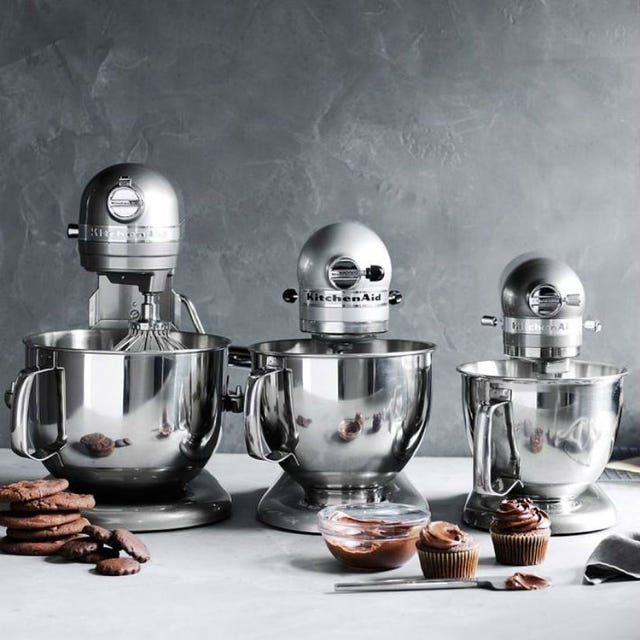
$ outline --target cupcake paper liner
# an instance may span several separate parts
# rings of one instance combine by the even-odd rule
[[[471,549],[460,551],[447,551],[425,550],[418,546],[418,553],[421,566],[425,578],[437,579],[470,580],[475,578],[479,557],[479,549],[477,546]]]
[[[528,533],[502,534],[491,531],[491,537],[497,562],[504,565],[523,566],[537,565],[543,562],[547,551],[550,535],[550,530],[545,530]]]

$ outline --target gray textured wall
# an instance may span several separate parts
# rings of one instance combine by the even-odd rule
[[[125,160],[145,162],[166,173],[183,194],[186,240],[176,283],[195,299],[210,331],[233,337],[236,343],[294,335],[298,332],[295,309],[279,300],[281,289],[295,285],[296,255],[309,232],[335,219],[358,218],[375,229],[388,244],[394,263],[394,286],[405,292],[405,305],[392,310],[392,335],[436,341],[433,419],[422,453],[466,454],[455,364],[500,353],[500,332],[480,328],[479,315],[498,310],[497,279],[505,262],[524,250],[541,249],[571,263],[585,280],[589,312],[605,323],[604,333],[586,338],[585,356],[637,368],[640,363],[639,303],[640,89],[640,15],[637,1],[551,0],[348,1],[288,0],[266,2],[61,0],[4,2],[0,19],[0,270],[3,286],[0,380],[7,385],[22,363],[21,336],[32,331],[82,326],[94,278],[80,268],[74,243],[65,238],[66,223],[74,220],[84,183],[102,166]],[[629,377],[622,439],[638,444],[638,375]],[[225,434],[224,448],[242,448],[237,417]]]

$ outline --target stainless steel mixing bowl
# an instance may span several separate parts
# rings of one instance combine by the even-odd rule
[[[11,440],[14,451],[20,455],[42,461],[52,474],[95,491],[136,491],[183,483],[194,477],[207,462],[219,440],[225,392],[223,388],[229,340],[222,337],[189,333],[176,333],[188,349],[171,352],[128,353],[109,350],[125,335],[127,330],[76,330],[43,333],[26,337],[26,365],[8,394],[11,407]],[[101,433],[122,445],[105,457],[95,457],[80,439],[89,433]]]
[[[568,372],[560,377],[543,378],[536,374],[535,365],[527,360],[507,359],[476,362],[462,365],[457,369],[462,375],[462,401],[466,428],[474,458],[474,493],[482,495],[496,495],[514,489],[532,497],[551,500],[576,497],[598,479],[610,457],[619,425],[623,402],[622,383],[627,370],[610,365],[590,362],[572,361]]]
[[[428,422],[431,393],[431,361],[434,344],[400,340],[372,340],[335,343],[312,339],[265,342],[250,346],[252,369],[245,396],[245,420],[247,448],[252,457],[279,462],[284,470],[304,487],[309,501],[322,504],[322,494],[333,491],[346,492],[364,490],[373,494],[384,494],[384,488],[406,464],[418,448]]]

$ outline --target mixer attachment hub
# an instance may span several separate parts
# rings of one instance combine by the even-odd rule
[[[295,303],[298,299],[298,294],[296,290],[291,288],[289,288],[284,291],[282,295],[283,300],[288,303]]]
[[[548,377],[553,378],[568,374],[571,369],[571,358],[563,358],[565,359],[551,360],[533,360],[532,362],[534,371],[542,377]]]
[[[130,322],[128,334],[114,347],[114,351],[141,352],[148,352],[181,350],[185,348],[184,344],[170,334],[175,331],[175,326],[170,322],[159,319],[157,295],[152,293],[146,293],[144,297],[144,301],[141,307],[141,314],[139,319]]]

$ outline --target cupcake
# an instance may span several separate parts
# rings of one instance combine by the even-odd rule
[[[470,580],[475,577],[479,556],[479,549],[477,544],[471,536],[452,523],[441,521],[434,521],[421,530],[419,539],[416,545],[423,573],[426,578],[461,580]]]
[[[507,565],[523,566],[540,564],[544,559],[547,549],[550,536],[550,520],[548,514],[537,507],[528,499],[503,500],[491,522],[490,531],[497,562]]]

